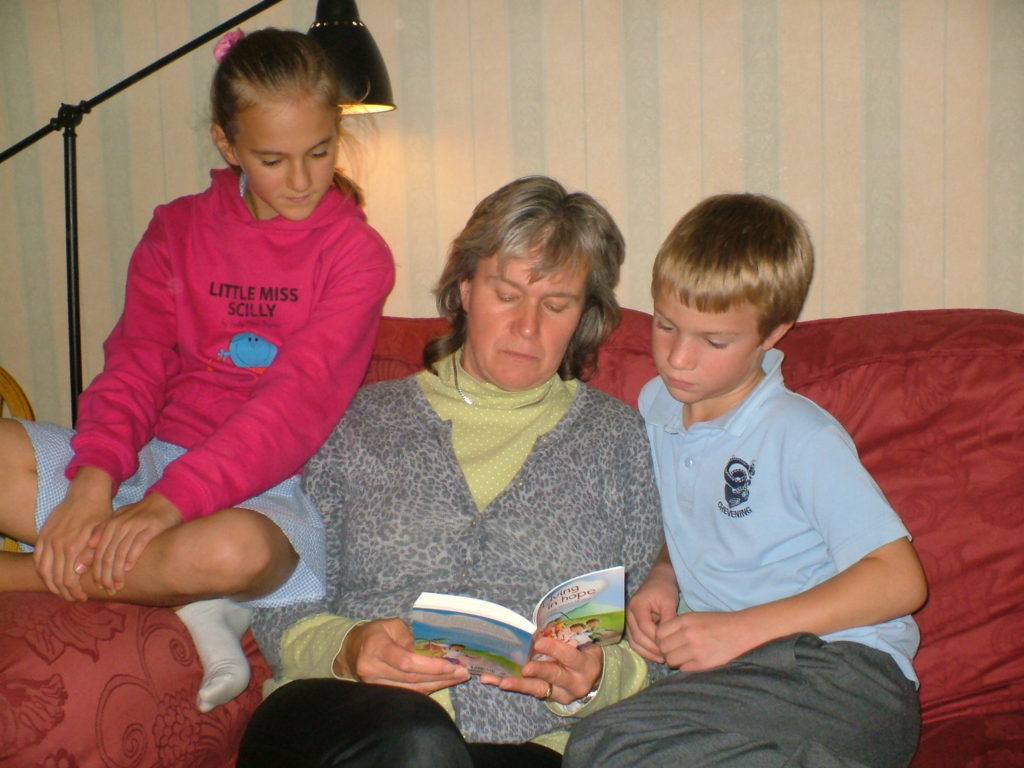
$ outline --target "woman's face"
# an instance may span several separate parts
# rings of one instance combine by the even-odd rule
[[[507,391],[522,391],[538,386],[555,374],[562,362],[567,347],[577,327],[584,307],[586,274],[584,270],[567,269],[530,282],[534,261],[520,258],[507,259],[502,270],[496,257],[490,257],[479,261],[474,277],[460,283],[461,304],[467,315],[467,335],[462,354],[462,367],[480,382],[488,382]]]

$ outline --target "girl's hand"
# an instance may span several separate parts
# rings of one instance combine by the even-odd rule
[[[182,522],[181,514],[175,505],[159,493],[149,493],[138,502],[121,507],[113,516],[96,528],[88,543],[95,551],[91,565],[94,581],[112,597],[124,586],[126,573],[134,567],[145,548],[160,533]],[[78,567],[83,572],[89,565],[83,561]]]
[[[564,705],[582,698],[595,688],[601,676],[603,668],[603,652],[598,645],[589,645],[582,649],[564,641],[549,637],[537,637],[534,644],[534,652],[547,658],[531,661],[522,667],[522,678],[513,677],[497,678],[491,675],[480,675],[480,683],[495,685],[503,690],[519,692],[544,700],[549,699]]]
[[[626,616],[629,644],[636,652],[648,660],[658,663],[665,663],[664,651],[658,638],[658,628],[660,623],[676,616],[679,602],[679,591],[670,566],[666,569],[660,564],[652,568],[650,575],[628,602]]]
[[[371,621],[351,629],[334,663],[334,671],[342,677],[351,678],[364,682],[404,687],[426,694],[464,682],[471,676],[465,668],[444,659],[421,655],[413,651],[413,637],[406,623],[396,617]]]
[[[104,471],[91,467],[80,467],[70,484],[64,500],[54,508],[38,535],[33,554],[35,567],[48,590],[66,600],[86,601],[88,597],[81,585],[81,574],[85,568],[76,569],[77,564],[91,560],[90,540],[96,527],[110,518],[113,512],[111,500],[112,480]]]

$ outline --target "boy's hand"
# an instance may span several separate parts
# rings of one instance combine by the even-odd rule
[[[92,556],[89,543],[96,527],[109,519],[113,512],[111,500],[112,480],[104,471],[91,467],[81,467],[70,484],[64,500],[55,507],[40,530],[33,553],[35,567],[48,590],[67,600],[86,601],[88,597],[81,585],[81,574],[85,569],[75,567],[81,562],[89,563]]]
[[[552,700],[564,705],[582,698],[595,688],[601,676],[603,668],[603,652],[598,645],[589,645],[581,649],[568,642],[550,637],[537,637],[533,647],[534,652],[542,657],[524,664],[521,677],[498,678],[491,675],[480,675],[480,683],[495,685],[501,689],[530,695],[543,700]]]
[[[755,636],[743,611],[731,612],[689,612],[662,621],[656,629],[657,642],[669,667],[686,671],[696,671],[721,666],[760,644],[763,640]]]
[[[666,621],[676,616],[679,600],[679,592],[671,566],[666,562],[658,562],[652,569],[647,579],[629,600],[626,615],[629,645],[646,659],[663,664],[666,660],[657,635],[659,623]]]
[[[160,533],[182,522],[181,514],[174,504],[158,493],[149,493],[138,502],[121,507],[108,520],[97,526],[88,543],[95,551],[91,565],[94,581],[112,597],[124,586],[125,574],[133,568],[147,545]],[[78,567],[81,572],[85,571],[89,564],[83,561]]]
[[[404,687],[426,694],[466,681],[470,676],[468,670],[447,660],[418,654],[413,651],[414,639],[406,623],[398,618],[377,619],[350,630],[334,663],[334,671],[342,677],[351,678],[364,682]]]

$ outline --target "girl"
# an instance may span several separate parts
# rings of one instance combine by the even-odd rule
[[[229,168],[212,171],[209,189],[158,208],[130,263],[123,313],[105,344],[105,367],[82,395],[76,432],[50,424],[0,420],[0,531],[34,547],[32,554],[0,553],[0,590],[49,590],[68,600],[112,598],[127,602],[181,606],[179,614],[192,634],[205,671],[197,702],[203,712],[236,696],[248,683],[249,670],[238,640],[250,621],[248,608],[216,597],[269,606],[317,598],[324,593],[323,529],[319,514],[302,493],[296,475],[339,420],[365,372],[394,270],[388,247],[364,219],[358,188],[334,170],[340,129],[338,82],[318,43],[298,32],[267,29],[250,34],[230,33],[217,44],[219,63],[212,85],[213,140]]]

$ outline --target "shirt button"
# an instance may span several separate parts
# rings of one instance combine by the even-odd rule
[[[684,465],[688,468],[692,467],[694,462],[692,458],[691,457],[687,457],[684,461]]]

